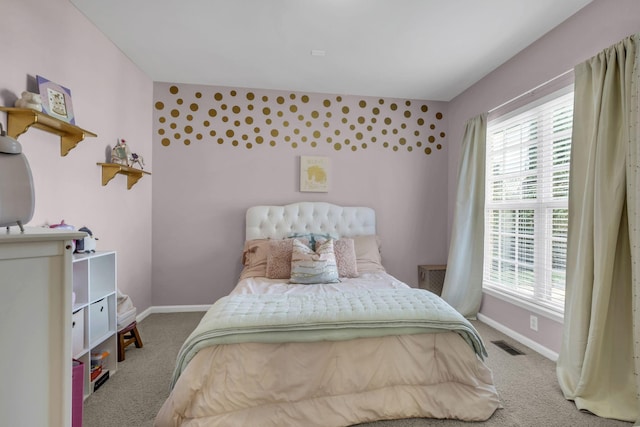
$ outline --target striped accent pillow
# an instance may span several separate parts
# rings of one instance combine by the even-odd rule
[[[298,239],[293,239],[293,247],[291,265],[291,274],[290,283],[308,284],[329,283],[334,283],[339,282],[338,270],[334,250],[333,239],[326,240],[324,243],[318,244],[315,251],[311,249]]]

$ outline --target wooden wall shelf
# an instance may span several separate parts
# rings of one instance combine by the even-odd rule
[[[6,112],[8,117],[7,130],[7,135],[16,139],[31,127],[34,127],[53,134],[59,135],[61,139],[61,156],[66,156],[70,150],[74,148],[86,137],[96,137],[96,134],[76,126],[53,117],[45,113],[30,109],[20,108],[0,107],[0,111]]]
[[[151,175],[151,173],[143,170],[115,163],[96,163],[102,167],[102,185],[104,186],[118,174],[123,174],[127,176],[127,190],[131,189],[145,174]]]

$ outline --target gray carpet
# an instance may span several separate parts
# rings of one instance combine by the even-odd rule
[[[573,403],[565,400],[557,383],[554,363],[480,322],[473,322],[485,341],[489,354],[487,364],[492,369],[496,386],[501,396],[504,408],[497,410],[488,421],[475,423],[448,420],[414,419],[388,421],[360,424],[361,427],[490,426],[580,426],[591,427],[610,426],[631,427],[631,423],[599,418],[590,414],[578,411]],[[118,371],[96,392],[85,401],[83,427],[151,427],[156,413],[168,395],[168,386],[177,353],[184,340],[197,324],[204,313],[177,313],[173,314],[152,314],[137,325],[145,347],[137,349],[132,345],[127,348],[125,360],[118,365]],[[496,340],[503,340],[526,354],[513,356],[490,342]]]

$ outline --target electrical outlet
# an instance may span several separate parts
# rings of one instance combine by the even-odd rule
[[[537,316],[531,315],[530,316],[530,328],[535,331],[538,331],[538,320]]]

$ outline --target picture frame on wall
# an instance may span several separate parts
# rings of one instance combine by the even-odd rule
[[[300,192],[328,192],[330,185],[330,177],[331,173],[330,166],[330,160],[328,157],[312,156],[300,156]]]
[[[43,112],[53,117],[74,125],[75,125],[75,117],[73,111],[71,96],[71,91],[67,88],[38,75],[37,77],[37,83],[42,102]]]

